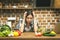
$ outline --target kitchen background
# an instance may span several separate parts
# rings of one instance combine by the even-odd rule
[[[60,22],[60,0],[54,0],[54,6],[49,8],[50,7],[44,8],[46,7],[40,8],[36,8],[34,2],[35,4],[34,0],[18,0],[14,2],[14,0],[13,1],[11,0],[9,1],[5,0],[4,2],[1,0],[0,3],[0,24],[5,24],[5,23],[9,21],[11,25],[12,28],[15,28],[17,24],[18,24],[21,17],[23,17],[24,12],[30,10],[31,10],[35,13],[34,17],[36,18],[34,19],[38,21],[38,25],[41,27],[45,27],[48,28],[48,26],[52,28],[56,28],[57,32],[58,31],[56,25],[57,24]],[[20,2],[19,3],[19,1],[20,1]],[[9,23],[7,23],[7,24],[8,24]]]

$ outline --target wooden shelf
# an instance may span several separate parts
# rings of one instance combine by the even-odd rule
[[[50,7],[36,7],[34,8],[32,9],[60,9],[60,8]]]
[[[32,8],[0,8],[1,9],[34,9]]]

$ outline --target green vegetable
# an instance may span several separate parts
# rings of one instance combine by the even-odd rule
[[[11,29],[8,25],[3,25],[1,26],[0,27],[0,37],[4,37],[8,36],[9,33],[10,35]]]
[[[42,35],[47,36],[54,36],[57,35],[52,33],[52,32],[46,32]]]
[[[11,31],[7,30],[4,30],[2,33],[6,36],[8,36],[8,33],[9,35]]]
[[[3,30],[1,31],[6,30],[10,30],[11,32],[11,28],[7,25],[3,25],[2,28]]]
[[[42,34],[45,36],[55,36],[55,34]]]
[[[43,34],[49,34],[51,32],[46,32]]]
[[[0,33],[0,37],[5,37],[5,36],[1,31]]]

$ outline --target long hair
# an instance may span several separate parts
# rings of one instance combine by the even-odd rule
[[[32,15],[33,18],[33,14],[32,11],[27,11],[25,19],[28,15]]]

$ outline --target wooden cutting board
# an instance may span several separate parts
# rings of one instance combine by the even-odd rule
[[[58,24],[57,22],[54,30],[57,34],[60,34],[60,21]]]

